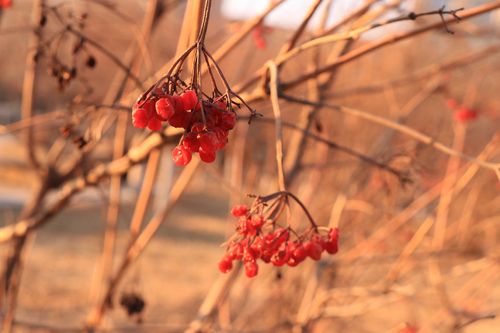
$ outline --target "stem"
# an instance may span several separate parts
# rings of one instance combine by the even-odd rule
[[[281,192],[285,195],[292,198],[295,202],[299,204],[299,205],[302,209],[303,210],[312,226],[317,230],[318,228],[318,226],[305,206],[299,198],[292,193],[290,192]]]

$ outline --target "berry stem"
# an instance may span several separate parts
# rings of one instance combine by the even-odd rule
[[[293,193],[285,191],[286,192],[280,192],[284,195],[292,198],[295,202],[299,204],[299,205],[302,209],[308,218],[309,221],[316,231],[318,228],[318,226],[312,217],[310,213],[305,206],[298,197],[293,194]]]

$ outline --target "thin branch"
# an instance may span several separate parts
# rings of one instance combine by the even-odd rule
[[[383,90],[391,86],[399,87],[404,84],[413,84],[417,80],[424,80],[441,73],[459,69],[479,61],[483,60],[492,55],[497,54],[500,50],[500,44],[495,44],[479,50],[479,51],[474,50],[474,51],[455,57],[440,64],[434,64],[424,68],[422,68],[397,78],[362,86],[335,91],[326,95],[329,97],[341,97],[354,94],[369,93],[375,93]]]
[[[97,328],[106,310],[112,306],[114,294],[118,286],[131,264],[140,256],[168,215],[176,204],[194,175],[200,164],[200,160],[196,159],[185,167],[172,188],[164,205],[153,217],[141,233],[131,244],[128,248],[116,272],[110,280],[106,290],[101,300],[92,313],[86,323],[86,330],[92,332]]]
[[[496,163],[483,161],[455,150],[429,136],[418,131],[412,128],[366,112],[343,106],[325,103],[318,103],[310,101],[287,95],[282,94],[279,96],[286,100],[295,103],[328,108],[342,113],[352,115],[392,129],[411,137],[440,151],[448,155],[458,157],[462,159],[467,160],[484,168],[494,171],[498,178],[500,179],[500,163]]]
[[[352,149],[346,146],[344,146],[315,134],[290,122],[282,121],[282,126],[293,130],[302,132],[304,136],[310,139],[326,145],[329,147],[354,157],[368,164],[390,173],[397,177],[402,184],[406,183],[411,182],[410,178],[402,172],[391,167],[370,157]],[[260,122],[271,124],[275,124],[275,120],[267,118],[256,118],[255,121]],[[249,117],[240,117],[240,120],[245,120],[249,119]]]
[[[307,50],[313,48],[323,45],[344,40],[356,40],[364,33],[371,30],[391,24],[407,20],[416,20],[419,16],[434,15],[439,15],[448,14],[453,16],[453,20],[455,20],[456,12],[462,10],[462,8],[457,10],[443,12],[442,10],[439,10],[417,14],[413,13],[395,18],[389,19],[383,21],[370,24],[348,31],[336,34],[323,36],[313,39],[291,49],[285,53],[281,53],[276,57],[275,61],[278,66],[283,64],[290,59]],[[253,77],[249,78],[246,82],[238,86],[237,91],[245,88],[258,80],[265,70],[265,66],[256,72]],[[327,65],[327,66],[316,69],[311,72],[316,74],[309,76],[307,74],[303,75],[308,79],[312,79],[311,78],[325,72],[327,67],[331,70],[331,65]],[[353,54],[356,50],[363,49],[363,46],[343,56],[338,58],[334,63],[338,62],[349,54]],[[381,41],[389,39],[389,43],[396,42],[389,38],[393,36],[389,36],[380,40]],[[437,28],[436,24],[432,25],[432,29]],[[292,83],[296,84],[297,80],[292,80]],[[445,22],[451,23],[451,21],[449,20]]]
[[[0,228],[0,243],[4,243],[10,240],[24,236],[31,230],[37,229],[44,225],[49,221],[49,219],[61,211],[75,194],[80,192],[87,187],[98,184],[103,179],[115,175],[121,175],[127,172],[133,166],[141,162],[147,158],[152,150],[158,148],[171,142],[176,142],[183,131],[181,130],[168,127],[163,133],[153,133],[139,145],[130,149],[124,157],[110,162],[106,164],[99,164],[84,175],[76,178],[66,183],[61,189],[57,195],[57,199],[50,205],[44,209],[39,211],[37,215],[29,218],[20,220],[14,224]]]
[[[275,137],[276,155],[278,175],[278,185],[280,191],[286,191],[285,178],[283,164],[283,147],[282,124],[281,113],[279,104],[278,87],[278,70],[276,64],[271,61],[267,63],[270,74],[270,95],[275,121]]]
[[[67,31],[84,40],[106,56],[116,65],[121,69],[133,80],[137,87],[143,90],[145,89],[140,79],[132,73],[130,67],[126,65],[116,56],[112,53],[106,48],[97,42],[85,35],[69,26],[66,26]]]
[[[328,64],[313,71],[303,74],[299,77],[286,83],[283,83],[283,89],[287,89],[296,86],[325,72],[332,70],[338,66],[346,63],[386,46],[421,34],[435,29],[441,27],[443,23],[439,22],[430,24],[423,27],[404,32],[393,34],[370,43],[365,44],[342,56],[332,63]],[[494,10],[500,8],[500,0],[496,0],[496,1],[471,8],[463,11],[460,17],[463,20],[471,18]],[[445,21],[448,25],[453,24],[457,22],[455,17],[450,18]]]
[[[323,0],[315,0],[315,2],[311,4],[301,23],[292,36],[289,41],[288,41],[283,45],[281,50],[280,53],[285,53],[289,52],[292,48],[294,48],[297,42],[301,36],[307,25],[313,16],[314,14],[321,4]]]

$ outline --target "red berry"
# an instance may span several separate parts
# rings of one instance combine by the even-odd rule
[[[248,213],[249,209],[247,205],[235,205],[231,210],[231,214],[236,217],[239,217],[244,216]]]
[[[198,102],[198,97],[195,91],[191,90],[187,90],[182,94],[180,96],[180,102],[181,100],[183,110],[193,110]]]
[[[267,46],[267,43],[265,39],[263,38],[259,38],[255,37],[254,40],[256,47],[261,50],[265,50]]]
[[[306,241],[305,243],[304,241],[304,248],[306,251],[308,256],[314,260],[320,260],[322,251],[322,249],[320,245],[318,243],[310,241]]]
[[[199,136],[200,148],[201,149],[205,152],[213,152],[217,150],[217,146],[218,142],[216,135],[212,131],[208,131],[208,132],[201,133]]]
[[[408,324],[406,324],[406,326],[400,329],[398,333],[417,333],[419,330],[420,329],[416,326]]]
[[[150,130],[154,131],[158,131],[160,130],[162,126],[162,122],[160,118],[158,116],[154,116],[150,118],[147,125]]]
[[[185,134],[183,141],[183,147],[190,151],[191,152],[198,152],[199,150],[200,145],[197,136],[197,134],[193,132],[192,132]]]
[[[328,234],[329,240],[334,241],[338,241],[340,235],[339,234],[339,229],[337,228],[334,228],[330,229]]]
[[[244,250],[242,244],[238,243],[233,243],[230,248],[227,255],[228,255],[228,257],[234,260],[241,260],[243,256]]]
[[[178,128],[183,128],[187,129],[189,125],[190,121],[190,113],[185,111],[179,111],[177,110],[169,119],[168,121],[171,126]]]
[[[258,266],[256,262],[254,261],[248,261],[244,263],[245,272],[247,277],[251,278],[257,275],[258,273]]]
[[[213,105],[214,109],[218,111],[218,112],[222,112],[226,110],[227,109],[227,105],[224,101],[220,100],[216,101],[214,101]]]
[[[265,221],[263,216],[261,215],[253,215],[251,218],[250,222],[254,228],[258,229],[262,227]]]
[[[324,247],[325,250],[330,254],[334,254],[338,252],[338,243],[333,241],[332,241],[328,240],[330,241],[325,242]]]
[[[137,128],[144,128],[147,126],[148,122],[148,117],[147,113],[145,109],[139,108],[140,109],[135,109],[132,114],[133,122],[133,126]]]
[[[299,262],[292,256],[291,255],[287,263],[288,266],[293,267],[297,266],[300,262]]]
[[[274,232],[276,239],[276,246],[278,247],[282,244],[288,240],[289,236],[289,232],[287,229],[283,228],[279,228]]]
[[[217,146],[216,144],[217,149],[223,149],[227,142],[227,138],[228,132],[218,127],[215,127],[213,130],[214,134],[215,133],[217,140]]]
[[[338,252],[338,245],[339,233],[338,228],[334,228],[329,231],[327,240],[324,244],[324,249],[330,254],[334,254]]]
[[[171,101],[174,108],[176,112],[177,112],[188,111],[184,109],[181,97],[176,95],[172,96],[171,97]]]
[[[229,112],[224,112],[221,116],[220,126],[222,129],[229,130],[233,129],[236,123],[236,114],[232,112],[228,111]]]
[[[206,163],[210,163],[214,162],[216,158],[216,154],[215,151],[206,151],[200,146],[200,147],[198,152],[201,160]]]
[[[298,243],[295,248],[292,254],[293,257],[297,263],[299,263],[303,261],[307,256],[307,252],[303,245],[300,243]]]
[[[321,247],[321,251],[323,251],[324,245],[324,241],[322,237],[318,234],[314,234],[311,238],[311,242],[313,242],[317,244]]]
[[[256,235],[257,231],[250,222],[250,220],[245,217],[241,217],[238,226],[238,231],[244,236],[252,236]]]
[[[277,252],[271,257],[271,261],[274,266],[280,267],[287,263],[289,260],[291,255],[289,251],[286,249],[284,249]]]
[[[0,0],[0,9],[6,9],[11,7],[12,5],[12,0]]]
[[[195,122],[191,127],[191,131],[195,133],[199,133],[203,132],[204,128],[204,127],[203,123],[199,122]]]
[[[264,37],[264,28],[261,26],[256,26],[252,31],[252,37],[255,44],[257,48],[261,49],[261,50],[265,49],[267,45],[266,41]]]
[[[475,110],[467,108],[468,107],[462,107],[455,112],[454,117],[455,115],[455,120],[459,122],[467,122],[473,120],[477,118],[477,113]]]
[[[243,261],[246,262],[250,261],[254,261],[259,258],[260,255],[260,251],[252,249],[254,248],[250,246],[248,246],[244,248],[244,252]]]
[[[255,253],[256,257],[256,258],[260,258],[262,256],[263,250],[263,243],[261,238],[260,237],[256,237],[253,242],[250,246],[253,252]]]
[[[219,118],[218,114],[211,109],[207,108],[206,110],[205,108],[206,120],[206,126],[211,129],[217,127],[217,126],[219,123]]]
[[[226,273],[229,272],[232,268],[232,261],[226,256],[222,258],[222,260],[218,263],[218,267],[219,269],[222,273]]]
[[[174,115],[175,112],[174,107],[170,98],[168,97],[163,97],[165,98],[160,98],[155,104],[156,113],[165,120],[167,120]]]
[[[182,146],[178,146],[173,149],[172,153],[172,157],[174,162],[177,166],[184,166],[188,164],[191,160],[192,156],[190,152],[185,148]]]

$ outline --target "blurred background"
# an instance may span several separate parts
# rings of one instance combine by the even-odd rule
[[[143,144],[151,136],[149,131],[133,128],[129,114],[134,101],[152,82],[148,78],[163,73],[197,26],[193,13],[200,10],[202,1],[164,0],[16,0],[0,2],[0,205],[3,332],[81,332],[85,326],[105,332],[176,332],[180,331],[261,332],[498,332],[500,325],[499,251],[500,221],[499,175],[500,83],[500,5],[498,1],[323,0],[250,1],[213,0],[205,46],[216,58],[230,85],[263,117],[248,124],[248,111],[241,107],[237,127],[230,133],[228,145],[213,164],[201,164],[187,182],[178,201],[172,193],[184,173],[171,161],[171,150],[180,138],[167,139],[159,149],[150,149],[141,161],[120,174],[80,189],[50,216],[42,217],[64,194],[65,186]],[[232,204],[252,202],[246,194],[269,194],[277,191],[274,114],[268,94],[257,89],[267,76],[259,71],[269,59],[276,59],[312,8],[315,12],[297,41],[297,46],[323,34],[342,33],[402,15],[436,11],[444,5],[447,10],[493,7],[485,13],[405,38],[339,64],[307,81],[300,76],[349,56],[384,39],[438,23],[443,19],[436,13],[371,29],[356,38],[317,46],[288,59],[279,69],[286,95],[330,105],[316,107],[280,99],[284,128],[284,164],[288,190],[300,197],[319,225],[340,227],[340,253],[317,262],[309,261],[297,267],[273,268],[263,264],[257,278],[249,279],[236,269],[230,275],[221,275],[216,265],[224,251],[223,243],[234,231],[235,223],[228,213]],[[159,212],[167,210],[155,235],[127,267],[113,295],[113,308],[106,307],[99,321],[92,315],[102,302],[108,281],[118,274],[131,240],[131,221],[144,201],[143,187],[148,175],[153,178],[140,230]],[[8,225],[40,218],[43,222],[16,248],[16,240],[2,237]],[[292,205],[290,222],[299,229],[305,226],[305,215]],[[127,296],[146,305],[131,316],[127,312]],[[219,52],[241,32],[243,38],[221,58]],[[338,105],[363,112],[365,116],[343,111]],[[391,123],[370,121],[372,115]],[[186,81],[193,69],[185,68]]]

